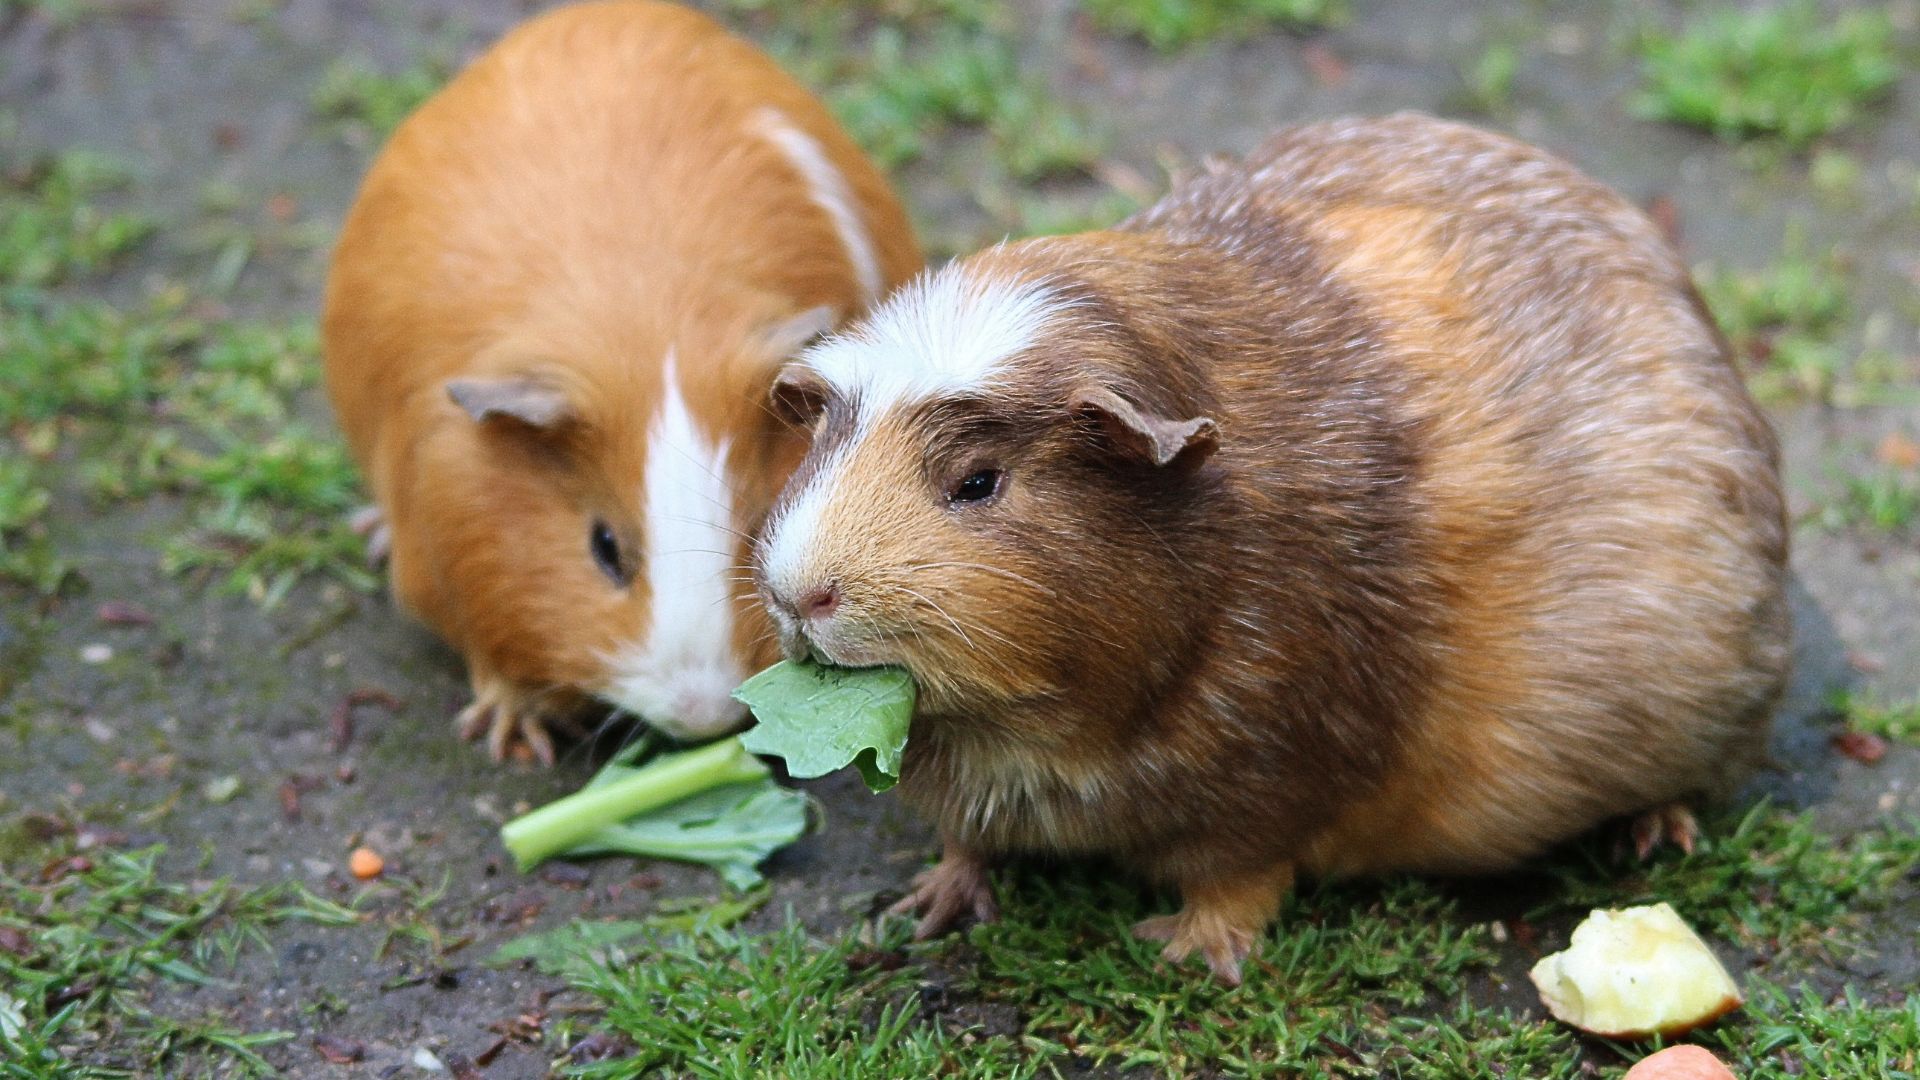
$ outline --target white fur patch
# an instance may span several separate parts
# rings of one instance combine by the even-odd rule
[[[761,575],[768,588],[777,596],[790,602],[821,583],[807,580],[811,567],[808,551],[839,475],[843,472],[850,444],[842,444],[829,459],[822,462],[806,484],[767,525],[759,553]],[[774,610],[774,618],[785,629],[792,620],[784,611]]]
[[[804,178],[813,202],[826,212],[838,233],[861,290],[864,304],[879,298],[884,285],[877,252],[861,215],[857,200],[845,178],[816,140],[795,126],[779,111],[769,106],[756,111],[754,122],[760,134],[773,144]]]
[[[677,737],[704,737],[724,733],[744,719],[744,709],[729,696],[746,675],[734,654],[732,601],[736,571],[732,491],[726,478],[728,443],[711,441],[699,430],[681,392],[673,355],[669,353],[663,375],[663,398],[649,434],[645,484],[645,568],[651,595],[651,624],[646,641],[627,647],[610,661],[615,674],[599,696]]]
[[[804,352],[800,360],[817,372],[842,395],[858,401],[862,419],[867,422],[898,403],[991,386],[992,373],[1008,359],[1035,343],[1049,318],[1068,305],[1043,284],[1002,280],[969,273],[964,266],[950,265],[937,273],[921,275],[902,287],[858,323]]]
[[[809,580],[813,539],[843,473],[876,418],[900,404],[991,387],[994,373],[1010,358],[1034,344],[1050,318],[1068,304],[1042,284],[979,277],[956,265],[918,278],[899,289],[857,324],[804,352],[799,360],[820,374],[838,393],[858,405],[858,428],[811,475],[766,528],[759,555],[762,577],[775,594],[789,600],[820,583]]]

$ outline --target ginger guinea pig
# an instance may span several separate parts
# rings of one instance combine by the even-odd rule
[[[746,542],[805,445],[765,408],[773,373],[807,337],[867,305],[922,264],[909,224],[884,180],[820,104],[762,54],[699,14],[668,4],[614,1],[561,8],[518,27],[406,121],[374,164],[343,228],[327,288],[324,322],[326,377],[333,404],[382,514],[396,599],[465,655],[475,697],[458,722],[468,738],[485,731],[497,759],[517,736],[551,763],[547,723],[596,698],[683,738],[718,734],[745,721],[729,691],[776,652],[746,573]]]
[[[1101,853],[1181,892],[1182,910],[1135,928],[1178,961],[1197,951],[1228,982],[1297,875],[1499,871],[1612,817],[1633,814],[1691,844],[1685,800],[1719,792],[1758,756],[1790,655],[1783,579],[1787,548],[1775,444],[1677,258],[1645,215],[1564,163],[1509,139],[1415,115],[1322,124],[1282,133],[1240,165],[1220,168],[1110,231],[1002,245],[919,279],[782,372],[775,400],[813,439],[756,548],[756,572],[787,649],[845,665],[902,664],[922,687],[898,790],[940,826],[945,856],[898,908],[921,913],[920,935],[994,910],[984,871],[1003,852]]]

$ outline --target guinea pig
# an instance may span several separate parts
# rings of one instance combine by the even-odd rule
[[[1229,984],[1297,876],[1498,872],[1611,818],[1631,816],[1690,845],[1689,800],[1721,793],[1761,755],[1791,651],[1783,582],[1787,545],[1775,442],[1677,256],[1635,207],[1541,150],[1467,127],[1404,114],[1283,131],[1242,163],[1219,167],[1109,231],[1004,244],[914,280],[850,328],[808,349],[775,380],[775,403],[812,441],[755,547],[756,575],[788,653],[850,666],[903,665],[922,688],[898,791],[939,825],[945,855],[895,910],[922,914],[919,936],[995,912],[985,868],[1003,853],[1100,854],[1180,893],[1182,909],[1135,927],[1177,963],[1197,952]]]
[[[474,697],[457,722],[468,739],[485,732],[496,760],[519,738],[547,763],[555,753],[546,725],[597,699],[682,738],[716,735],[745,721],[729,691],[778,652],[748,578],[746,542],[806,445],[765,406],[774,373],[807,338],[865,307],[923,265],[909,223],[886,182],[820,104],[762,53],[686,8],[637,0],[562,7],[516,28],[409,118],[375,161],[343,228],[327,285],[323,328],[327,384],[335,411],[373,492],[396,600],[465,655]]]

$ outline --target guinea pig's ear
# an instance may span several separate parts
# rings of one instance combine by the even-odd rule
[[[1218,448],[1217,422],[1207,417],[1172,419],[1143,411],[1116,393],[1102,387],[1079,392],[1069,405],[1076,415],[1091,420],[1111,443],[1129,458],[1158,467],[1166,467],[1178,463],[1184,467],[1197,466]]]
[[[787,363],[781,368],[774,378],[770,393],[770,404],[773,412],[785,422],[796,427],[811,427],[824,411],[829,391],[827,384],[815,370],[801,363]]]
[[[794,356],[815,340],[831,331],[840,323],[839,311],[829,306],[822,305],[811,308],[776,322],[765,330],[762,335],[769,356],[784,360]]]
[[[478,423],[495,416],[509,418],[541,431],[553,430],[575,417],[574,407],[564,391],[548,382],[532,377],[514,377],[497,379],[461,379],[448,382],[446,388],[449,398]]]

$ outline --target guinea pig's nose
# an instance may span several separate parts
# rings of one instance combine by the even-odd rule
[[[823,620],[831,616],[837,608],[841,599],[841,593],[836,583],[830,583],[810,589],[800,597],[796,607],[803,620]]]

